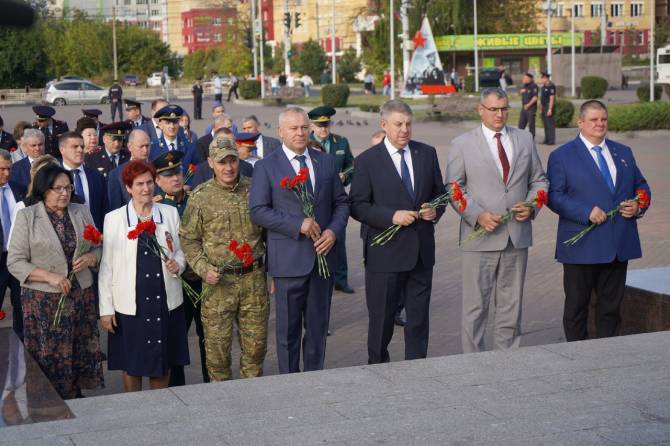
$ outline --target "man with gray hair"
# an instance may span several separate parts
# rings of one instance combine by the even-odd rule
[[[435,148],[411,139],[412,133],[412,112],[408,105],[398,99],[384,103],[381,112],[381,126],[385,133],[384,139],[358,156],[354,162],[355,167],[350,192],[352,216],[361,223],[364,246],[366,299],[369,316],[368,340],[368,360],[369,364],[390,362],[388,347],[393,335],[395,315],[401,298],[405,299],[406,322],[404,327],[406,360],[426,358],[429,335],[429,309],[435,253],[434,226],[444,212],[444,207],[437,210],[426,205],[445,191]],[[392,224],[402,227],[390,241],[379,246],[372,241]]]
[[[306,113],[301,108],[289,107],[279,115],[279,135],[282,141],[282,147],[255,163],[249,201],[251,222],[267,230],[267,273],[274,278],[276,307],[276,331],[279,373],[294,373],[300,371],[300,360],[302,355],[304,372],[323,369],[334,279],[318,267],[317,254],[324,256],[330,272],[335,270],[336,254],[334,248],[336,241],[344,233],[349,215],[348,200],[332,156],[308,147],[310,123]],[[304,186],[312,201],[313,217],[305,215],[302,202],[293,191],[286,188],[286,178],[294,178],[304,168],[307,172]]]
[[[122,172],[124,165],[121,165],[111,170],[108,175],[107,184],[107,190],[109,209],[111,211],[123,206],[129,202],[130,196],[122,179]],[[144,161],[148,161],[151,143],[149,136],[142,128],[137,128],[128,135],[128,149],[130,153],[130,160],[138,159]]]
[[[260,134],[261,132],[260,123],[258,119],[255,115],[251,115],[244,118],[242,122],[242,131],[245,133],[259,133],[260,135],[256,141],[256,156],[261,159],[277,149],[281,149],[281,141],[275,138],[266,135]]]
[[[34,160],[44,155],[45,151],[45,138],[44,134],[41,130],[32,128],[25,129],[21,141],[21,149],[27,156],[14,164],[11,171],[11,181],[21,185],[26,188],[30,182],[30,168]]]
[[[206,161],[209,156],[209,147],[217,131],[223,128],[228,128],[232,130],[232,120],[229,115],[222,113],[214,118],[213,124],[205,134],[197,140],[196,145],[197,156],[200,163]]]
[[[462,250],[462,285],[463,305],[461,338],[464,353],[483,351],[490,302],[493,298],[495,308],[494,349],[506,349],[519,346],[523,288],[527,262],[528,247],[532,245],[532,232],[531,221],[538,211],[523,204],[536,198],[538,191],[547,191],[548,184],[531,134],[506,125],[509,112],[508,95],[500,88],[487,88],[482,91],[478,111],[482,124],[453,140],[448,156],[446,183],[457,182],[463,190],[468,205],[461,215],[459,242]],[[480,227],[488,233],[476,240],[467,240]],[[514,211],[514,217],[504,223],[501,216],[509,210]]]

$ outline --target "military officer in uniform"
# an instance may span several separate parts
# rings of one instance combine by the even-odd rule
[[[543,72],[541,74],[542,85],[540,98],[542,107],[542,118],[545,134],[543,144],[550,145],[555,145],[555,124],[554,117],[556,93],[555,85],[551,82],[549,73]]]
[[[252,179],[239,175],[239,156],[233,138],[216,138],[210,145],[208,162],[214,173],[214,178],[198,186],[192,193],[182,219],[180,238],[188,263],[203,280],[202,322],[204,327],[207,369],[212,382],[231,379],[231,347],[233,336],[233,325],[237,324],[241,351],[240,366],[240,377],[245,378],[261,376],[263,364],[267,348],[267,328],[269,312],[269,298],[264,265],[265,247],[263,239],[263,229],[250,221],[248,202]],[[240,245],[247,243],[252,247],[253,261],[246,266],[240,264],[230,267],[224,267],[225,263],[237,259],[228,247],[233,239]]]
[[[261,157],[257,154],[256,141],[260,137],[260,133],[238,133],[235,137],[236,146],[239,154],[239,158],[247,162],[253,166]]]
[[[141,107],[141,103],[139,102],[127,99],[124,99],[126,115],[126,119],[131,122],[132,128],[137,128],[142,126],[146,123],[150,121],[150,119],[142,115]]]
[[[523,86],[520,91],[522,99],[522,109],[520,113],[518,125],[519,129],[525,129],[527,125],[531,134],[535,137],[535,126],[538,97],[538,87],[534,80],[533,74],[528,72],[524,74],[523,82]]]
[[[151,142],[151,146],[149,158],[151,162],[159,157],[159,156],[171,151],[179,151],[184,153],[184,157],[182,161],[182,170],[186,170],[187,166],[191,164],[198,164],[195,144],[188,141],[183,132],[178,131],[180,128],[178,122],[184,112],[183,108],[177,105],[169,104],[157,111],[153,118],[157,121],[161,131],[161,136]]]
[[[121,87],[115,78],[112,85],[109,90],[108,95],[110,103],[111,111],[111,117],[112,121],[116,121],[115,117],[117,112],[121,121],[123,119],[122,106],[122,100],[123,92]]]
[[[156,183],[160,188],[154,197],[154,201],[175,207],[181,218],[187,205],[189,194],[184,188],[184,177],[182,169],[183,152],[173,151],[162,155],[152,162],[157,172]],[[204,333],[201,318],[201,304],[194,305],[189,301],[184,305],[185,313],[186,330],[188,334],[192,322],[195,322],[196,332],[198,336],[203,382],[210,382],[207,374],[204,338]],[[184,366],[176,366],[171,369],[169,386],[178,386],[185,385]],[[197,293],[201,293],[201,283],[199,278],[188,265],[186,271],[181,275]]]
[[[193,115],[195,120],[199,120],[202,119],[202,110],[203,92],[204,92],[201,79],[197,79],[196,83],[192,86],[192,93],[194,100],[194,111]]]
[[[58,136],[69,131],[68,123],[52,118],[56,114],[55,109],[49,106],[41,106],[33,106],[32,109],[36,116],[36,121],[33,123],[33,127],[42,131],[45,137],[45,153],[60,159],[61,156],[58,144]]]
[[[121,165],[130,159],[130,153],[127,149],[123,147],[127,132],[131,129],[131,124],[125,121],[121,121],[105,125],[102,129],[104,146],[99,150],[95,152],[87,154],[85,158],[85,164],[90,167],[95,169],[106,178],[109,172],[115,168]]]
[[[345,187],[350,184],[353,173],[353,157],[347,138],[331,133],[331,117],[337,112],[333,107],[322,106],[311,110],[308,114],[310,120],[312,124],[312,131],[310,135],[310,140],[318,144],[324,152],[331,154],[335,159],[335,166],[340,175],[340,179]],[[348,283],[348,273],[345,234],[337,238],[336,247],[337,266],[335,272],[335,282],[334,289],[348,294],[355,293]]]

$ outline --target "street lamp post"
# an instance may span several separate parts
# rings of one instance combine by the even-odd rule
[[[575,54],[575,7],[574,0],[572,0],[571,3],[571,95],[573,98],[576,97],[576,83]]]
[[[655,75],[654,71],[655,55],[654,34],[655,29],[655,1],[651,1],[651,19],[649,40],[650,52],[650,78],[650,102],[654,101],[654,80]]]
[[[477,34],[477,0],[473,0],[474,10],[474,15],[473,19],[474,23],[474,62],[475,68],[474,72],[475,90],[477,93],[479,90],[479,78],[478,74],[479,70],[478,49]]]
[[[547,61],[547,72],[552,75],[552,56],[551,35],[552,31],[551,28],[551,24],[552,12],[557,7],[553,5],[553,0],[548,0],[543,4],[543,8],[547,13],[547,35],[546,39],[547,51],[546,57]]]
[[[389,12],[390,34],[389,36],[390,40],[390,63],[391,87],[390,96],[391,100],[395,99],[395,68],[394,45],[394,0],[389,0],[390,7],[389,5],[390,14]]]

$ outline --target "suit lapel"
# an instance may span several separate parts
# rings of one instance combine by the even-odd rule
[[[36,216],[39,220],[39,227],[44,236],[50,240],[49,246],[51,247],[53,252],[63,258],[66,258],[59,238],[50,220],[43,202],[37,203]]]
[[[507,127],[507,133],[512,144],[512,150],[513,154],[512,161],[508,177],[508,185],[513,177],[515,168],[521,155],[522,150],[525,150],[525,147],[522,147],[519,141],[518,134],[517,132]]]
[[[75,253],[80,252],[80,245],[81,239],[80,235],[82,235],[84,231],[83,219],[79,209],[75,207],[70,205],[68,208],[70,219],[74,229],[76,237],[76,248]]]
[[[615,186],[615,193],[619,191],[620,187],[623,182],[623,177],[625,172],[627,172],[627,166],[628,160],[623,160],[617,150],[617,148],[614,142],[606,139],[606,143],[614,162],[617,172]]]
[[[596,181],[600,184],[602,189],[611,195],[612,193],[603,176],[597,164],[588,151],[588,150],[582,141],[578,136],[574,141],[574,148],[577,153],[577,155],[580,159],[582,164],[586,167],[597,180]]]
[[[502,177],[496,163],[496,160],[494,159],[487,141],[480,124],[477,130],[477,133],[479,137],[479,141],[477,145],[481,157],[484,161],[491,169],[491,173],[501,180],[502,184]]]
[[[414,145],[411,140],[408,146],[411,154],[412,160],[412,167],[414,179],[414,203],[416,206],[420,195],[421,188],[423,184],[423,177],[421,169],[423,165],[423,153],[418,148],[414,147]]]
[[[387,171],[394,172],[388,177],[395,180],[391,180],[407,198],[410,202],[414,201],[405,188],[402,182],[402,180],[390,155],[383,140],[378,146],[378,152],[380,160],[380,165],[383,165],[382,169]],[[413,164],[413,171],[415,168]],[[415,182],[416,180],[416,173],[415,175]],[[414,159],[412,161],[414,164]]]
[[[314,195],[314,203],[318,202],[321,192],[324,187],[324,179],[322,176],[322,169],[318,157],[318,153],[312,149],[308,149],[309,155],[311,159],[314,172],[315,184],[313,188],[315,190]]]

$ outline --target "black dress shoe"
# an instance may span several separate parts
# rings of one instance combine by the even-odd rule
[[[335,288],[336,291],[340,291],[347,294],[353,294],[355,291],[346,283],[344,284],[336,284],[334,288]]]
[[[331,330],[328,330],[327,332],[327,336],[331,336],[332,332],[331,334]]]
[[[395,325],[403,327],[406,325],[406,321],[405,317],[403,317],[401,312],[397,312],[394,320]]]

